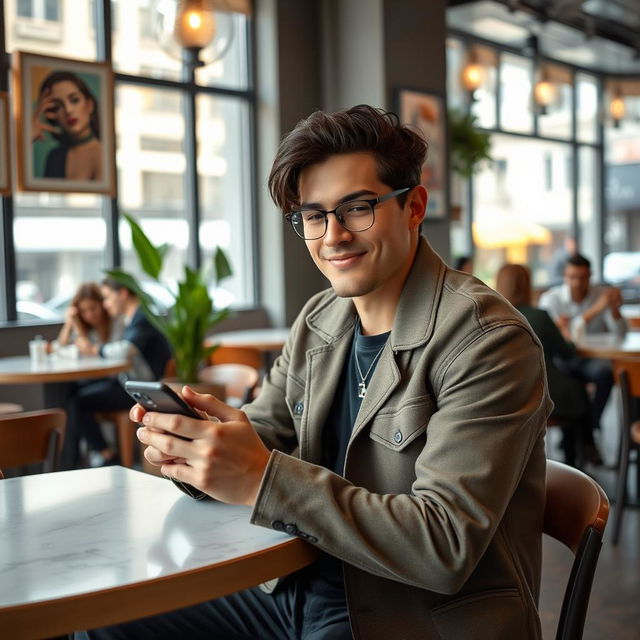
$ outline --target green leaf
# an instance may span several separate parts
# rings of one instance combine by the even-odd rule
[[[151,276],[154,280],[158,280],[163,264],[163,260],[169,245],[162,245],[159,250],[152,244],[139,225],[132,217],[127,214],[123,214],[131,228],[132,238],[132,242],[142,268],[144,272]]]
[[[215,283],[218,284],[222,280],[233,275],[232,269],[225,252],[218,246],[214,254],[214,259],[215,271],[214,275]]]

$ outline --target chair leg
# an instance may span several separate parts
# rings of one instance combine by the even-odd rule
[[[629,457],[630,453],[629,448],[629,439],[628,435],[623,434],[620,452],[620,458],[616,486],[615,499],[616,505],[613,525],[612,540],[613,546],[618,544],[626,493],[628,477]]]
[[[117,430],[118,444],[122,465],[126,467],[133,468],[134,464],[135,450],[135,424],[129,418],[128,411],[119,413],[116,424]]]

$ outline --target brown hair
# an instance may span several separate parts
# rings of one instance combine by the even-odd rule
[[[420,132],[400,123],[396,114],[366,105],[359,105],[349,109],[332,113],[317,111],[298,123],[294,129],[283,138],[275,158],[268,182],[269,190],[273,200],[285,214],[299,203],[299,180],[301,172],[309,166],[322,162],[332,155],[347,153],[370,152],[375,156],[380,180],[395,190],[420,184],[421,170],[428,146]],[[402,205],[406,196],[402,196],[398,199]]]
[[[98,284],[93,282],[87,282],[80,285],[71,301],[71,306],[78,308],[78,304],[83,300],[89,299],[103,304],[103,297]],[[103,324],[99,327],[91,327],[83,320],[78,310],[77,320],[86,332],[94,328],[98,332],[101,342],[105,342],[109,339],[111,328],[111,318],[103,307]]]
[[[514,306],[531,304],[532,298],[532,288],[530,271],[528,267],[517,264],[505,264],[499,270],[496,277],[496,290],[508,300]]]

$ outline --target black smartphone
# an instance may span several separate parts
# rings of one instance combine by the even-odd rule
[[[129,380],[125,382],[125,389],[135,401],[149,411],[155,411],[163,413],[179,414],[184,416],[199,419],[203,418],[172,389],[164,383],[153,381],[139,381]],[[182,436],[176,436],[185,439],[189,439]]]

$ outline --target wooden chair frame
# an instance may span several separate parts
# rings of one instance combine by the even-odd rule
[[[564,544],[574,553],[574,560],[562,603],[560,618],[557,629],[556,640],[578,640],[582,637],[593,580],[602,544],[602,539],[609,512],[609,502],[602,488],[591,478],[579,470],[559,462],[547,460],[546,481],[546,499],[543,532]]]

